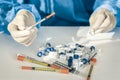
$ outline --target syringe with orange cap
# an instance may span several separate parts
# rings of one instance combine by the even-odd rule
[[[90,80],[91,75],[94,65],[96,62],[97,61],[96,58],[92,58],[91,60],[91,64],[89,72],[87,78],[87,80]]]
[[[26,70],[32,70],[39,71],[43,71],[56,72],[67,74],[69,73],[69,70],[64,68],[58,69],[50,68],[38,67],[34,67],[26,66],[22,66],[21,69]]]
[[[25,61],[33,63],[44,66],[49,67],[56,69],[60,69],[62,67],[58,66],[57,66],[53,64],[48,64],[48,63],[37,60],[28,56],[25,56],[21,54],[18,54],[17,56],[17,60],[21,61]]]

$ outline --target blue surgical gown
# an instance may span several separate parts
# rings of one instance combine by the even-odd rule
[[[0,32],[2,31],[8,33],[7,27],[8,23],[12,21],[14,18],[17,12],[21,9],[26,9],[30,11],[35,15],[36,21],[37,21],[44,17],[52,12],[56,12],[56,15],[53,17],[47,20],[41,24],[43,26],[85,26],[89,25],[89,18],[92,13],[100,9],[101,8],[106,8],[114,13],[117,19],[117,25],[115,26],[120,26],[120,0],[0,0]],[[41,26],[39,25],[36,27],[40,27]]]

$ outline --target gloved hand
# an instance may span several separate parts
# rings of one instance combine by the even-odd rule
[[[19,43],[24,45],[27,46],[31,45],[35,38],[36,38],[37,34],[37,28],[35,27],[29,30],[27,30],[28,27],[36,23],[35,19],[33,14],[27,10],[23,9],[19,11],[18,12],[16,15],[16,16],[10,24],[9,22],[8,29],[8,30],[13,38],[13,39]]]
[[[107,9],[103,8],[97,11],[92,14],[89,20],[90,24],[90,29],[94,30],[94,34],[95,33],[108,32],[112,30],[116,25],[116,18],[112,12]]]

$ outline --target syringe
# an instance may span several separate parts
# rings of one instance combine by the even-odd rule
[[[36,23],[27,28],[27,30],[29,30],[33,28],[37,25],[48,19],[54,15],[55,15],[55,12],[52,13],[44,18],[40,20]]]

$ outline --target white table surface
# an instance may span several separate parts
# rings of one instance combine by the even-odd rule
[[[31,63],[25,62],[21,62],[16,59],[16,54],[20,53],[25,54],[29,56],[31,56],[37,59],[39,59],[36,55],[37,52],[39,47],[44,44],[46,39],[49,37],[53,38],[52,39],[51,42],[55,45],[60,44],[64,44],[68,43],[72,41],[71,37],[74,36],[76,36],[76,33],[78,29],[78,27],[41,27],[36,40],[35,41],[30,47],[26,47],[14,41],[11,36],[10,36],[6,34],[0,34],[0,80],[79,80],[82,78],[71,74],[65,75],[67,74],[62,74],[53,72],[49,72],[33,71],[25,71],[20,69],[20,66],[24,65],[31,66],[40,66]],[[98,44],[96,43],[91,44],[96,46],[96,48],[101,49],[101,53],[100,53],[95,57],[97,57],[97,61],[96,65],[95,65],[92,73],[91,80],[119,80],[120,78],[120,39],[119,41],[120,35],[120,29],[118,28],[114,30],[116,32],[114,36],[113,35],[114,40],[116,37],[118,40],[109,41],[105,41]],[[83,29],[85,28],[80,28]]]

